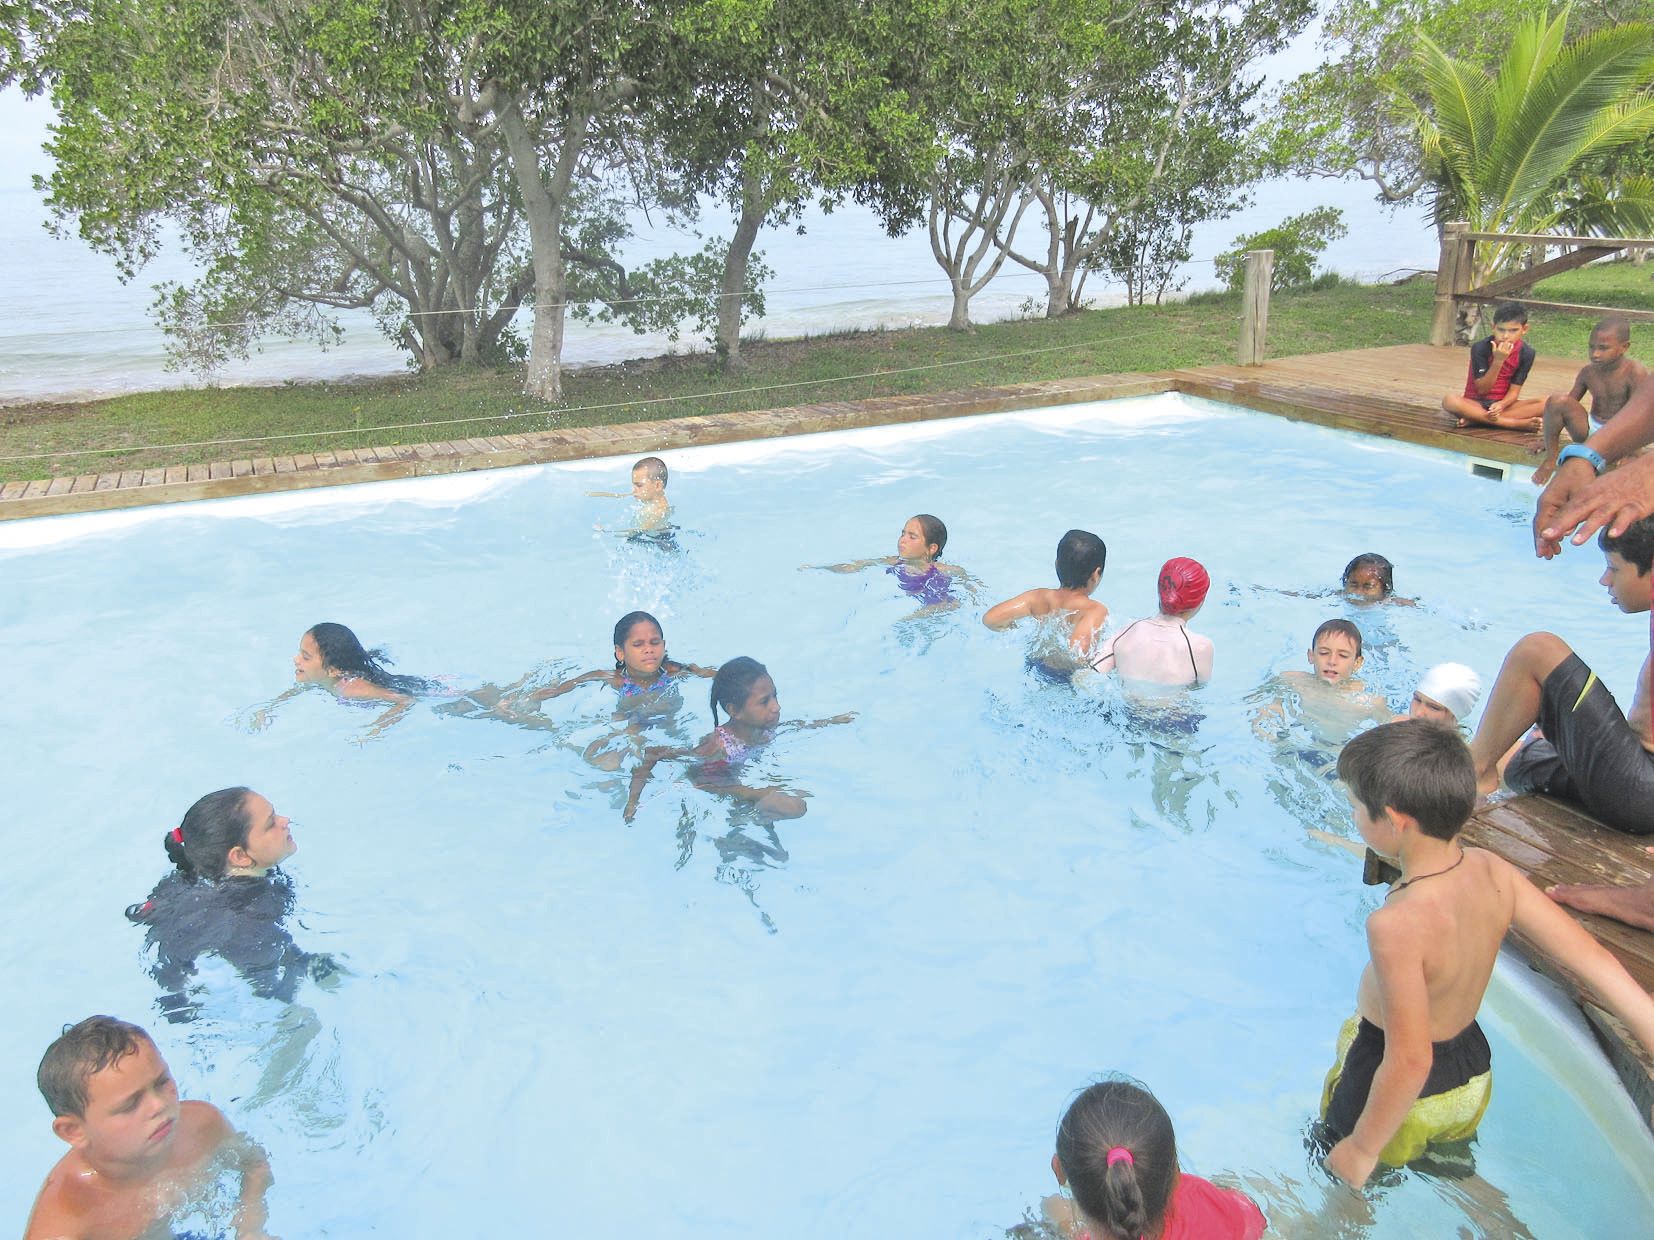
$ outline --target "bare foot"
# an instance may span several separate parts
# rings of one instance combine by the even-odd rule
[[[1543,420],[1542,416],[1535,416],[1524,420],[1515,425],[1531,431],[1540,431],[1543,427]]]
[[[1457,418],[1455,424],[1456,428],[1461,429],[1468,428],[1471,424],[1470,420],[1462,416]]]
[[[1557,903],[1582,912],[1598,914],[1647,930],[1654,930],[1654,879],[1637,886],[1621,886],[1590,884],[1560,884],[1546,888],[1546,894]]]

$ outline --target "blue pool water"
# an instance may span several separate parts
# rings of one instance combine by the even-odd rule
[[[1399,706],[1429,663],[1467,661],[1490,683],[1510,642],[1533,627],[1561,630],[1622,694],[1646,649],[1647,627],[1608,604],[1594,548],[1536,562],[1526,533],[1533,488],[1470,478],[1463,461],[1172,396],[672,454],[677,551],[626,540],[628,503],[585,496],[624,485],[628,462],[614,460],[0,526],[0,639],[7,654],[8,882],[0,918],[14,1008],[0,1033],[7,1175],[0,1216],[20,1221],[59,1146],[33,1086],[34,1063],[62,1023],[104,1010],[150,1025],[189,1095],[214,1101],[271,1151],[271,1232],[288,1237],[559,1235],[1000,1237],[1049,1189],[1052,1130],[1070,1093],[1098,1071],[1125,1070],[1152,1086],[1172,1114],[1187,1167],[1243,1178],[1286,1234],[1330,1234],[1310,1218],[1340,1202],[1302,1144],[1339,1023],[1352,1010],[1372,895],[1351,855],[1309,838],[1308,826],[1350,831],[1333,786],[1277,765],[1245,723],[1248,696],[1276,669],[1299,666],[1312,629],[1346,605],[1318,596],[1356,551],[1383,550],[1419,607],[1352,613],[1374,644],[1371,678]],[[769,831],[663,766],[627,828],[618,782],[580,759],[614,700],[594,686],[547,703],[545,730],[418,708],[383,736],[358,745],[372,717],[314,692],[284,704],[266,732],[242,721],[287,684],[298,635],[318,619],[342,620],[408,670],[466,683],[607,666],[614,619],[639,606],[661,617],[673,656],[709,664],[747,653],[769,664],[788,719],[859,711],[854,724],[783,736],[749,778],[808,790],[809,815]],[[1477,1193],[1409,1175],[1348,1236],[1503,1235],[1512,1216],[1539,1237],[1640,1235],[1654,1194],[1654,1144],[1588,1040],[1515,961],[1504,964],[1485,1011],[1497,1085],[1477,1150]],[[1194,555],[1212,570],[1213,594],[1195,624],[1219,652],[1198,735],[1168,742],[1130,729],[1106,691],[1050,686],[1023,671],[1024,633],[990,634],[975,607],[921,619],[883,574],[800,573],[797,566],[888,554],[905,519],[926,510],[949,522],[948,556],[984,582],[984,603],[1050,580],[1054,543],[1072,525],[1100,532],[1111,548],[1100,596],[1122,621],[1152,609],[1154,572],[1169,555]],[[351,975],[285,1009],[210,965],[194,1024],[160,1022],[137,931],[120,914],[166,870],[160,837],[203,791],[248,783],[295,818],[299,944],[341,957]],[[693,741],[710,727],[703,681],[686,691],[680,731]]]

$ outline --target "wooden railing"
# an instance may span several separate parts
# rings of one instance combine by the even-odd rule
[[[1441,346],[1467,342],[1471,318],[1466,312],[1470,307],[1504,301],[1541,280],[1629,248],[1654,247],[1654,238],[1608,238],[1470,231],[1468,223],[1457,221],[1446,224],[1442,236],[1430,344]],[[1539,247],[1572,247],[1567,253],[1472,287],[1475,247],[1482,241],[1512,242]],[[1535,300],[1523,295],[1522,302],[1527,308],[1601,315],[1617,314],[1636,321],[1654,321],[1654,312],[1592,305]]]

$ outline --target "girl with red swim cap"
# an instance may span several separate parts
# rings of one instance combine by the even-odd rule
[[[1208,681],[1212,675],[1214,648],[1209,638],[1188,632],[1187,623],[1202,607],[1210,585],[1209,573],[1194,559],[1179,557],[1166,561],[1158,577],[1160,615],[1133,621],[1107,640],[1091,667],[1101,673],[1113,671],[1126,680],[1188,688]]]

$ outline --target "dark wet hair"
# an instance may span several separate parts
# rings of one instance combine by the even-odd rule
[[[1609,335],[1618,342],[1629,344],[1631,339],[1631,328],[1629,320],[1623,315],[1614,314],[1602,317],[1593,327],[1593,334],[1600,333]]]
[[[1056,559],[1056,571],[1059,583],[1063,588],[1074,589],[1083,588],[1093,573],[1102,571],[1106,561],[1106,544],[1097,536],[1087,531],[1072,528],[1059,541]]]
[[[1497,304],[1494,308],[1491,321],[1495,324],[1508,323],[1528,324],[1528,312],[1522,303],[1514,301],[1508,301]]]
[[[613,645],[617,648],[622,648],[634,627],[641,623],[649,623],[664,639],[664,632],[659,622],[652,614],[642,611],[633,611],[620,618],[613,629]],[[676,665],[663,657],[661,665],[663,670]],[[616,671],[623,670],[625,660],[617,658],[615,664]]]
[[[390,673],[385,665],[393,662],[382,649],[367,650],[349,627],[333,622],[321,622],[306,630],[316,643],[325,667],[366,680],[374,685],[399,693],[416,694],[436,688],[434,682],[418,676]]]
[[[1605,526],[1598,538],[1598,545],[1604,552],[1613,552],[1638,569],[1639,574],[1646,575],[1654,565],[1654,516],[1643,518],[1633,523],[1618,537],[1611,536]]]
[[[1175,1137],[1169,1115],[1154,1096],[1139,1083],[1122,1076],[1092,1085],[1079,1094],[1060,1121],[1056,1136],[1056,1151],[1077,1206],[1111,1238],[1133,1240],[1156,1233],[1165,1214],[1178,1175]],[[1113,1150],[1126,1150],[1130,1157],[1116,1155],[1111,1166],[1108,1158]]]
[[[756,682],[769,674],[763,664],[749,657],[738,656],[722,664],[713,679],[710,692],[711,711],[715,727],[719,725],[718,707],[723,706],[726,716],[745,705]]]
[[[640,469],[644,471],[647,479],[665,484],[668,480],[668,469],[664,461],[658,457],[650,456],[638,460],[632,468],[634,473]]]
[[[104,1015],[94,1015],[72,1025],[65,1026],[60,1036],[47,1048],[37,1071],[37,1086],[54,1116],[84,1116],[87,1099],[87,1083],[91,1076],[112,1066],[153,1040],[142,1027]]]
[[[1424,719],[1409,719],[1375,727],[1353,738],[1340,753],[1336,773],[1371,817],[1376,817],[1391,808],[1416,819],[1425,835],[1449,841],[1459,833],[1475,807],[1477,796],[1476,770],[1470,750],[1456,731]]]
[[[215,880],[223,878],[228,869],[227,854],[233,847],[247,847],[252,824],[245,802],[252,792],[249,788],[238,786],[215,791],[199,798],[186,813],[180,825],[165,834],[163,844],[167,855],[181,871],[191,876]]]
[[[1312,637],[1309,649],[1313,650],[1323,637],[1334,633],[1344,635],[1354,641],[1358,658],[1363,653],[1363,639],[1360,629],[1352,621],[1339,618],[1326,621],[1317,628]]]
[[[936,549],[932,558],[939,559],[946,545],[948,537],[947,528],[940,518],[930,514],[922,513],[910,518],[920,524],[922,535],[927,545],[934,545]]]
[[[1388,597],[1394,592],[1393,577],[1393,563],[1380,553],[1368,552],[1356,556],[1345,566],[1340,582],[1347,583],[1349,579],[1358,569],[1365,568],[1372,569],[1378,577],[1383,588],[1383,596]]]

